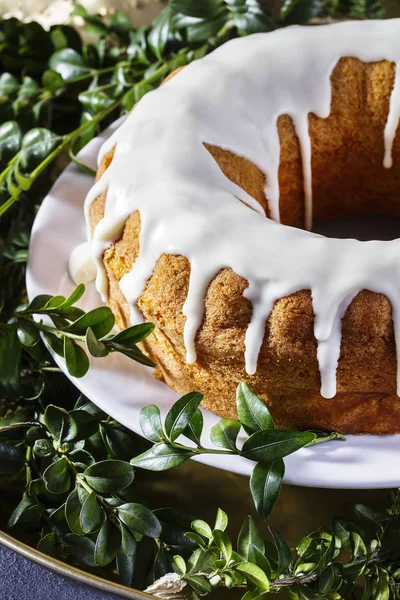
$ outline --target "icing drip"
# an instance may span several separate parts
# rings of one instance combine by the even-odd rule
[[[387,121],[384,132],[384,143],[385,151],[383,164],[385,168],[391,168],[393,164],[392,155],[392,148],[394,140],[400,117],[400,64],[399,61],[396,65],[395,78],[393,90],[391,95],[389,111]]]
[[[76,284],[82,283],[86,284],[95,279],[97,272],[96,264],[92,256],[91,245],[88,241],[79,245],[71,253],[69,260],[69,271],[71,274],[72,278]]]
[[[336,370],[340,353],[341,319],[352,298],[363,288],[385,294],[392,303],[398,359],[400,365],[400,240],[384,242],[333,239],[279,224],[279,173],[280,147],[277,125],[279,116],[286,114],[292,118],[299,140],[302,158],[307,229],[312,226],[312,193],[311,146],[308,131],[308,114],[312,113],[321,118],[329,117],[331,98],[331,73],[341,56],[353,56],[365,62],[385,60],[400,64],[400,20],[343,23],[317,27],[294,27],[231,41],[204,58],[190,65],[159,90],[148,93],[103,147],[99,160],[115,146],[115,153],[110,166],[88,195],[85,208],[90,240],[89,209],[94,199],[107,189],[106,213],[93,234],[92,249],[97,265],[97,285],[104,298],[107,292],[107,282],[102,261],[103,251],[118,238],[129,215],[137,209],[141,214],[140,253],[131,270],[120,282],[121,289],[131,307],[132,323],[141,318],[136,303],[160,256],[165,253],[185,256],[190,261],[191,271],[188,295],[184,307],[186,318],[184,337],[188,363],[196,359],[195,336],[204,315],[204,298],[210,281],[223,268],[230,267],[250,283],[244,295],[252,302],[253,310],[245,341],[246,372],[254,374],[267,320],[276,299],[304,289],[311,289],[315,320],[314,331],[318,344],[317,358],[320,366],[322,395],[330,397],[336,394]],[[221,147],[248,159],[265,173],[271,219],[266,218],[256,201],[225,177],[203,143]],[[385,166],[391,166],[391,150],[400,114],[400,76],[398,67],[385,130]]]
[[[352,294],[341,302],[330,319],[332,322],[330,326],[330,330],[328,336],[325,334],[320,335],[317,351],[317,355],[321,376],[321,395],[326,398],[333,398],[336,394],[336,374],[340,353],[342,318],[348,307],[356,294]]]
[[[311,156],[311,141],[308,128],[308,114],[304,114],[299,117],[295,116],[293,120],[295,128],[299,141],[301,153],[304,185],[304,198],[305,220],[305,227],[309,232],[312,228],[313,213],[312,206],[312,179]]]
[[[244,296],[250,300],[253,306],[252,316],[245,337],[245,360],[246,372],[250,375],[256,374],[258,357],[264,337],[266,321],[270,314],[275,300],[278,296],[269,283],[262,285],[255,281],[250,281],[248,288],[244,291]]]

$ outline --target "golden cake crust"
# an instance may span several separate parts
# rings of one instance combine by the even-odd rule
[[[337,374],[337,395],[331,399],[321,397],[316,342],[313,331],[314,317],[310,291],[302,290],[277,301],[267,322],[256,375],[246,375],[244,363],[244,338],[251,316],[251,303],[242,295],[248,283],[229,268],[221,271],[210,284],[205,301],[205,317],[196,337],[197,362],[191,365],[186,364],[183,337],[185,318],[181,310],[187,294],[191,263],[182,256],[162,254],[137,305],[146,319],[156,325],[155,331],[144,343],[145,350],[157,365],[156,375],[179,393],[198,390],[204,394],[203,406],[224,417],[236,417],[235,391],[239,381],[246,381],[268,405],[278,427],[383,433],[400,432],[400,401],[396,393],[396,352],[390,303],[384,295],[363,290],[354,298],[343,318],[341,350]],[[400,204],[392,201],[400,193],[400,135],[396,136],[393,148],[394,168],[386,169],[382,166],[383,136],[394,79],[394,64],[387,62],[365,63],[353,58],[341,58],[332,74],[332,114],[326,119],[308,116],[312,150],[314,217],[328,219],[340,215],[364,212],[380,212],[387,215],[400,215]],[[281,222],[300,228],[304,221],[303,179],[298,141],[290,117],[282,116],[277,123],[281,145],[281,160],[279,173]],[[136,211],[128,219],[120,239],[104,252],[103,259],[109,281],[109,305],[115,314],[118,326],[122,328],[129,325],[130,310],[117,282],[130,271],[139,251],[140,216]],[[206,145],[224,173],[249,193],[268,211],[268,204],[264,194],[265,177],[258,168],[247,160],[220,148]],[[103,216],[106,192],[93,201],[90,214],[92,230]],[[104,157],[98,172],[99,178],[112,161],[112,152]]]

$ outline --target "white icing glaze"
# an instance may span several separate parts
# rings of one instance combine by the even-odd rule
[[[321,394],[328,398],[336,394],[336,370],[340,351],[341,319],[352,298],[363,288],[385,294],[392,304],[398,359],[400,351],[400,240],[364,242],[329,238],[279,224],[279,191],[278,174],[280,157],[277,118],[286,113],[292,118],[300,142],[304,178],[306,226],[310,230],[312,223],[311,147],[308,132],[308,113],[324,118],[330,115],[331,92],[330,75],[341,56],[352,56],[366,62],[384,60],[400,63],[400,19],[382,21],[348,22],[320,27],[294,27],[231,41],[204,58],[190,65],[163,87],[146,95],[123,124],[104,145],[99,159],[116,144],[115,154],[110,166],[88,195],[85,208],[90,240],[89,208],[94,199],[108,188],[105,214],[93,234],[92,249],[97,265],[97,287],[105,299],[108,285],[102,262],[103,251],[120,236],[127,218],[135,209],[141,213],[140,253],[130,272],[121,279],[121,288],[131,307],[132,323],[142,318],[135,304],[162,253],[182,255],[189,259],[191,267],[189,291],[184,307],[186,322],[184,335],[188,364],[196,360],[195,336],[204,315],[204,299],[209,283],[222,268],[229,267],[250,282],[245,294],[252,302],[253,311],[246,337],[246,372],[254,373],[267,319],[276,300],[299,290],[311,289],[315,318],[314,331],[318,344],[317,356],[321,374]],[[227,179],[204,146],[204,142],[230,150],[256,164],[266,175],[266,190],[272,219],[267,219],[254,199]],[[400,71],[398,67],[384,136],[385,146],[384,166],[391,167],[391,150],[400,114]]]
[[[92,256],[91,245],[88,241],[79,245],[71,253],[69,260],[69,272],[73,281],[77,284],[82,283],[86,284],[93,280],[96,276],[97,270],[96,264]]]

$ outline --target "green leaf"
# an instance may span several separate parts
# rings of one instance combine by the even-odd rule
[[[194,2],[191,0],[171,0],[170,6],[173,12],[177,13],[181,13],[187,16],[201,18],[209,18],[211,19],[215,17],[219,14],[221,4],[219,0],[203,0],[200,2]]]
[[[186,29],[186,35],[189,43],[193,43],[204,42],[217,35],[225,25],[227,20],[226,14],[223,13],[219,18],[201,19],[189,25]]]
[[[96,463],[85,470],[83,474],[88,484],[97,492],[103,494],[111,494],[125,489],[134,479],[134,473],[132,468],[128,462],[117,460],[105,460]]]
[[[192,522],[191,526],[194,532],[210,540],[213,538],[213,534],[211,529],[208,524],[204,521],[199,519],[197,519]]]
[[[155,367],[154,362],[149,358],[135,346],[131,348],[126,347],[121,344],[112,342],[113,345],[111,349],[113,351],[119,352],[141,364],[151,367]]]
[[[69,554],[80,562],[88,566],[93,567],[97,566],[94,559],[95,542],[90,538],[86,536],[80,536],[73,534],[67,534],[64,539],[68,546],[68,550]]]
[[[94,553],[94,560],[97,566],[104,567],[114,560],[121,546],[121,534],[118,528],[111,523],[110,521],[106,520],[100,530],[96,542]]]
[[[27,426],[26,422],[31,420],[32,416],[32,413],[27,406],[26,408],[7,412],[6,416],[0,417],[0,434],[3,429],[12,425],[19,425],[23,428],[29,427],[28,431],[25,434],[29,437],[25,437],[26,443],[32,445],[33,441],[34,434],[39,435],[39,437],[45,437],[44,431],[45,430],[38,426],[35,433],[35,431],[36,426],[32,427]]]
[[[189,548],[193,548],[193,542],[186,537],[186,532],[190,531],[192,522],[197,517],[187,512],[182,510],[171,508],[162,508],[154,511],[162,526],[162,533],[161,537],[164,542],[170,546],[177,546]]]
[[[107,421],[106,423],[102,423],[100,427],[100,431],[110,456],[122,460],[130,461],[131,457],[136,455],[146,447],[148,446],[141,437],[120,425],[114,421]]]
[[[12,326],[4,335],[0,335],[0,381],[13,381],[18,373],[18,369],[21,356],[21,345],[18,336],[16,327]]]
[[[250,387],[242,381],[237,388],[237,408],[239,421],[249,435],[260,430],[267,430],[274,429],[274,424],[271,416],[266,406],[250,388]]]
[[[245,442],[241,452],[244,457],[250,460],[265,462],[271,461],[280,458],[282,458],[300,449],[317,437],[313,432],[301,432],[285,430],[276,430],[267,430],[259,431],[251,435]]]
[[[90,401],[86,404],[78,404],[78,407],[73,409],[68,413],[74,420],[77,424],[78,430],[75,440],[78,441],[82,441],[93,436],[98,433],[99,425],[102,419],[106,419],[106,415],[101,411],[91,410]],[[78,448],[82,451],[83,445]],[[83,397],[84,400],[87,400]]]
[[[79,378],[83,377],[87,372],[89,368],[89,360],[84,350],[75,342],[70,339],[66,336],[64,336],[64,356],[69,374],[74,377]]]
[[[186,448],[173,447],[161,443],[156,445],[142,454],[134,458],[130,461],[133,466],[148,470],[157,471],[163,471],[175,467],[189,459],[196,453]]]
[[[346,551],[350,552],[351,550],[350,538],[351,528],[352,525],[350,521],[340,518],[335,518],[332,522],[332,527],[335,534],[340,540],[342,546]]]
[[[42,85],[47,91],[54,92],[63,88],[64,87],[64,83],[63,79],[60,74],[53,70],[49,69],[44,72],[42,76]]]
[[[309,21],[319,13],[322,7],[322,3],[318,0],[285,0],[280,12],[280,15],[285,24],[301,24]]]
[[[0,441],[0,475],[10,475],[16,473],[23,467],[24,461],[24,457],[21,451],[13,446]]]
[[[188,583],[190,587],[200,594],[205,595],[211,592],[212,590],[211,584],[209,582],[204,576],[196,575],[189,575],[184,578]]]
[[[22,320],[22,319],[18,321],[17,330],[18,337],[21,344],[28,347],[32,347],[36,345],[40,340],[40,335],[39,331],[35,325],[34,321]]]
[[[235,566],[235,570],[244,575],[247,581],[252,583],[261,589],[265,590],[269,590],[269,581],[266,575],[260,568],[253,564],[249,562],[244,562]]]
[[[42,128],[34,128],[27,132],[24,136],[22,140],[20,165],[25,172],[30,172],[40,164],[45,158],[49,156],[54,149],[60,144],[60,137],[48,129]]]
[[[85,291],[85,285],[81,283],[77,286],[71,294],[65,300],[59,307],[62,311],[63,312],[68,308],[75,304],[80,300],[83,295]]]
[[[7,524],[10,528],[16,525],[24,513],[30,508],[34,505],[33,499],[28,495],[26,491],[25,491],[19,503],[13,511],[9,519]],[[0,443],[0,454],[1,452],[1,441]],[[0,465],[2,465],[1,461]],[[0,469],[1,472],[1,466]]]
[[[184,559],[179,555],[175,555],[174,554],[173,559],[180,573],[184,575],[186,574],[186,564]]]
[[[91,16],[89,15],[85,20],[85,25],[84,30],[92,35],[99,36],[106,36],[108,33],[108,28],[104,22],[97,15]]]
[[[358,518],[366,523],[382,528],[385,523],[389,517],[388,511],[381,511],[373,510],[361,504],[355,504],[354,510]]]
[[[289,547],[279,532],[274,528],[270,526],[269,530],[274,540],[278,556],[278,575],[286,573],[289,566],[291,562],[291,552]]]
[[[37,550],[45,554],[54,558],[58,558],[58,553],[56,545],[56,538],[54,533],[48,533],[38,541]]]
[[[85,91],[79,94],[79,100],[82,105],[85,109],[93,114],[100,112],[109,108],[114,104],[114,98],[109,95],[106,91],[99,89]]]
[[[263,552],[262,552],[255,547],[253,547],[249,561],[255,564],[262,569],[269,579],[271,578],[272,574],[272,568],[270,563],[268,559]]]
[[[40,87],[35,80],[28,76],[25,76],[21,85],[18,92],[18,100],[31,100],[39,95],[41,91]]]
[[[40,294],[42,295],[37,295],[29,304],[27,308],[29,310],[33,312],[35,312],[39,311],[44,308],[49,301],[53,298],[53,296],[45,294]]]
[[[69,495],[66,502],[65,507],[65,517],[70,530],[78,535],[83,535],[85,532],[81,525],[80,514],[82,506],[76,487]]]
[[[84,139],[82,137],[76,139],[69,148],[68,152],[71,159],[77,166],[82,172],[86,173],[94,178],[96,175],[96,170],[91,168],[86,164],[82,162],[78,159],[76,155],[84,144],[80,142]],[[90,130],[87,129],[85,139],[87,135],[87,143],[93,138],[95,134],[95,130],[93,130],[93,136],[90,135]],[[86,142],[86,138],[84,141]]]
[[[256,590],[250,590],[246,592],[242,598],[242,600],[263,600],[271,596],[268,590],[254,589]],[[297,596],[296,599],[297,600]]]
[[[22,138],[20,128],[16,121],[8,121],[0,125],[0,164],[5,165],[13,156],[17,154],[21,146]]]
[[[50,28],[50,37],[55,50],[61,50],[68,47],[74,49],[80,54],[82,50],[82,41],[78,31],[74,27],[66,25],[55,25]]]
[[[152,511],[140,504],[134,503],[127,503],[117,507],[117,514],[121,521],[130,529],[152,538],[159,538],[161,534],[161,525],[159,521]]]
[[[96,462],[92,454],[82,449],[78,448],[78,449],[73,450],[69,453],[71,460],[73,460],[77,469],[84,469],[89,466],[90,466]],[[73,444],[75,445],[79,444],[79,441],[77,444]]]
[[[66,442],[74,440],[78,433],[78,428],[75,420],[65,409],[52,405],[48,405],[46,408],[43,419],[44,423],[51,434],[58,442]]]
[[[318,591],[321,595],[325,595],[329,593],[332,589],[335,579],[335,569],[333,565],[329,565],[321,574],[318,579]]]
[[[202,549],[205,550],[207,547],[202,537],[196,533],[192,532],[186,532],[185,535],[187,538]]]
[[[133,107],[136,104],[140,101],[143,96],[154,89],[154,84],[147,84],[142,82],[138,82],[140,83],[136,84],[129,90],[125,93],[122,99],[122,103],[126,111],[130,111]]]
[[[140,425],[143,433],[145,437],[151,441],[156,442],[160,442],[164,436],[164,432],[163,432],[159,408],[155,405],[150,405],[143,408],[140,413]]]
[[[364,586],[363,588],[363,592],[361,598],[361,600],[371,600],[372,596],[372,584],[371,580],[368,576],[364,576],[363,579]]]
[[[109,24],[110,28],[120,33],[128,31],[131,27],[131,24],[128,18],[124,13],[120,11],[116,11],[116,12],[110,15]]]
[[[188,561],[188,573],[193,574],[201,572],[202,573],[212,573],[215,569],[215,562],[219,555],[218,551],[214,548],[198,548],[191,556]],[[191,535],[197,535],[196,533]]]
[[[83,18],[84,20],[88,15],[88,13],[86,9],[82,4],[78,3],[74,5],[74,8],[72,12],[71,11],[71,16],[78,16]]]
[[[86,344],[91,355],[97,358],[104,357],[108,355],[109,351],[107,347],[104,343],[98,340],[92,330],[89,326],[86,333]]]
[[[183,432],[194,415],[203,397],[202,393],[192,392],[185,395],[175,402],[167,414],[165,420],[165,430],[166,434],[172,443]]]
[[[302,562],[312,558],[317,550],[317,541],[312,537],[308,535],[303,538],[300,542],[297,547],[297,553],[300,558],[301,556]]]
[[[285,470],[283,459],[277,459],[269,463],[258,463],[253,470],[250,481],[250,488],[257,511],[263,519],[267,519],[273,508],[279,495]]]
[[[57,51],[51,56],[48,64],[49,68],[60,74],[63,79],[67,81],[87,73],[90,69],[87,68],[81,55],[72,48],[64,48],[64,49]]]
[[[391,596],[389,584],[389,576],[387,571],[383,567],[378,567],[378,576],[375,583],[374,588],[374,594],[373,596],[374,600],[389,600]]]
[[[18,79],[10,73],[3,73],[0,77],[0,96],[11,96],[15,94],[18,90],[20,86]]]
[[[68,326],[65,330],[78,334],[85,334],[89,326],[97,338],[100,339],[108,334],[114,325],[115,321],[115,318],[112,312],[108,307],[102,306],[103,307],[98,307],[86,313]]]
[[[137,557],[136,552],[132,555],[127,555],[121,548],[117,554],[116,560],[116,564],[120,582],[122,586],[123,585],[130,588],[134,587],[134,581],[136,562]]]
[[[126,556],[135,556],[137,547],[137,542],[135,537],[125,525],[121,522],[120,524],[122,537],[122,544],[121,548]]]
[[[154,20],[148,36],[148,42],[151,49],[155,55],[159,60],[162,60],[163,54],[169,37],[171,26],[171,19],[172,15],[171,6],[166,6]]]
[[[355,557],[360,556],[364,556],[367,554],[367,550],[366,545],[361,535],[356,532],[352,531],[350,534],[350,542],[352,551],[352,555]]]
[[[123,330],[108,339],[111,341],[121,343],[128,347],[132,347],[147,338],[154,330],[155,326],[151,323],[141,323],[143,324],[136,325]]]
[[[245,5],[245,10],[234,10],[232,12],[233,19],[240,36],[245,35],[262,32],[267,32],[275,29],[275,25],[269,14],[267,14],[266,10],[262,8],[258,2],[253,0],[246,0]]]
[[[265,545],[262,537],[258,530],[254,519],[250,516],[248,516],[243,524],[238,537],[237,548],[240,555],[249,562],[256,562],[255,558],[257,551],[264,556]]]
[[[105,514],[97,499],[95,492],[91,492],[85,499],[81,508],[79,519],[80,519],[80,526],[85,533],[93,533],[99,530],[103,524],[105,519]]]
[[[71,485],[71,481],[66,458],[62,457],[48,467],[43,474],[43,479],[48,491],[53,494],[62,494],[68,491]]]
[[[227,527],[228,523],[228,517],[224,511],[222,509],[218,508],[217,513],[214,529],[222,531],[225,531]]]
[[[40,439],[35,441],[33,448],[33,452],[36,457],[43,458],[48,458],[52,457],[55,453],[53,446],[50,441],[51,440],[45,439]]]
[[[62,357],[64,357],[64,346],[62,340],[61,340],[56,336],[51,334],[45,333],[44,332],[43,336],[46,342],[53,352]]]
[[[227,565],[232,557],[232,544],[229,538],[226,533],[220,530],[216,529],[212,533],[216,545],[220,551]]]
[[[220,447],[237,452],[236,442],[241,426],[239,422],[235,420],[223,418],[222,417],[216,425],[212,427],[211,432],[211,440],[214,445]]]
[[[197,409],[192,418],[183,432],[184,436],[192,441],[199,446],[201,445],[201,437],[203,429],[203,416],[201,410]]]

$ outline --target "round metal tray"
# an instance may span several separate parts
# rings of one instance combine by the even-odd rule
[[[245,517],[249,514],[255,517],[262,533],[267,537],[267,524],[257,518],[249,489],[249,481],[247,477],[209,467],[190,461],[167,473],[142,474],[138,481],[141,491],[148,497],[152,507],[172,506],[181,508],[213,523],[217,508],[221,507],[229,516],[230,522],[228,531],[234,540]],[[319,527],[328,527],[332,517],[336,515],[351,516],[353,506],[357,501],[373,507],[386,507],[388,502],[388,490],[342,490],[295,487],[284,485],[278,503],[268,523],[279,529],[290,545],[295,546],[303,535]],[[18,531],[6,529],[5,524],[12,509],[19,500],[8,489],[0,491],[0,543],[15,552],[60,575],[108,593],[131,599],[151,599],[151,596],[139,590],[131,589],[45,555],[29,545],[35,541],[23,539]],[[132,8],[130,15],[135,24],[149,22],[164,5],[160,0],[140,0],[139,9]],[[127,3],[123,0],[82,0],[82,4],[86,5],[92,11],[109,8],[127,10]],[[23,9],[26,17],[41,20],[41,11],[51,4],[51,0],[43,0],[37,3],[25,3]],[[2,10],[14,10],[14,1],[1,5]]]
[[[137,477],[138,493],[147,497],[151,506],[155,508],[174,506],[195,514],[212,524],[218,507],[222,508],[229,516],[228,532],[234,541],[246,516],[250,514],[255,518],[262,534],[268,538],[268,525],[272,525],[279,530],[291,546],[296,546],[302,536],[320,527],[329,527],[331,518],[338,515],[351,517],[353,505],[358,502],[381,509],[389,504],[389,490],[330,490],[319,488],[307,488],[284,485],[279,500],[268,522],[264,522],[257,517],[249,489],[249,481],[247,477],[209,467],[193,461],[189,461],[175,469],[162,473],[143,472]],[[6,529],[5,522],[18,499],[2,490],[0,497],[0,543],[14,551],[62,576],[71,578],[78,582],[125,598],[144,599],[152,597],[142,591],[128,588],[71,565],[56,560],[39,552],[28,544],[36,542],[31,539],[23,539],[18,531]]]

